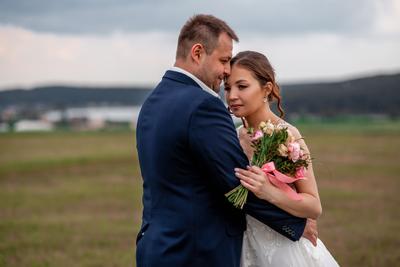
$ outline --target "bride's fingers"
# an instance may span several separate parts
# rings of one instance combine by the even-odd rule
[[[256,194],[258,194],[258,192],[262,191],[264,187],[264,183],[258,179],[254,179],[254,177],[249,177],[242,175],[239,173],[238,172],[236,176],[240,179],[241,183],[243,180],[246,184],[251,185],[251,188],[247,188],[251,191]]]
[[[263,191],[261,186],[256,186],[247,182],[245,181],[247,180],[240,180],[241,184],[250,191],[255,194],[258,198],[263,199]]]
[[[256,189],[257,188],[243,180],[240,180],[241,183],[244,187],[253,192],[256,190]]]
[[[239,168],[235,168],[235,172],[240,173],[240,174],[248,177],[252,176],[253,173],[250,171]]]
[[[254,173],[259,175],[264,176],[264,174],[265,174],[263,170],[257,166],[248,166],[248,170],[252,171]]]
[[[252,166],[250,167],[252,172],[259,177],[260,181],[262,181],[264,183],[269,183],[268,176],[260,167],[256,166]]]
[[[257,182],[258,181],[252,178],[254,177],[248,176],[246,175],[241,172],[236,172],[235,174],[237,178],[240,178],[238,179],[243,180],[249,184],[253,185],[254,186]]]
[[[263,198],[264,193],[263,193],[265,190],[265,182],[264,184],[265,179],[262,181],[257,180],[253,179],[249,177],[241,176],[239,173],[240,178],[239,178],[242,185],[252,192],[259,198]]]
[[[264,178],[258,175],[251,172],[243,171],[239,171],[235,172],[236,177],[237,177],[241,180],[246,180],[246,181],[254,186],[261,186],[265,180]]]
[[[271,184],[267,175],[262,169],[257,166],[251,166],[250,169],[256,176],[257,174],[258,180],[259,180],[261,184],[266,184],[270,185]]]

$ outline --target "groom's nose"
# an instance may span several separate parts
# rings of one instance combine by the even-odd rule
[[[224,67],[224,74],[225,76],[229,76],[230,74],[231,68],[229,63],[227,64],[225,64]]]

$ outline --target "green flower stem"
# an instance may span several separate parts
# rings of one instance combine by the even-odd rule
[[[229,202],[230,202],[237,208],[243,209],[243,207],[246,202],[248,194],[248,190],[244,187],[241,185],[240,185],[236,187],[229,192],[225,194]]]

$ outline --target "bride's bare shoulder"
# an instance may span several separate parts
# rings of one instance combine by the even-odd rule
[[[299,130],[293,125],[285,121],[283,123],[293,135],[296,139],[302,138],[302,136]]]

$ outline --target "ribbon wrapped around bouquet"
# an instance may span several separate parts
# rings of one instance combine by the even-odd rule
[[[267,176],[270,182],[275,186],[285,192],[288,196],[290,198],[294,200],[301,200],[302,196],[299,194],[291,187],[288,184],[292,183],[298,180],[306,179],[303,175],[299,176],[297,174],[296,177],[290,177],[276,170],[274,162],[271,161],[263,165],[261,168],[263,171]]]

